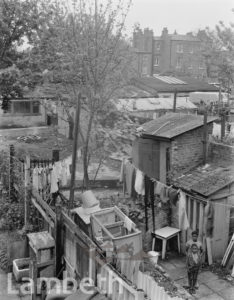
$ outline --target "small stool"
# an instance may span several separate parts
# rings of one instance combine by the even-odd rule
[[[160,229],[154,231],[156,232],[152,232],[153,239],[152,246],[152,251],[154,251],[155,246],[155,242],[156,238],[161,239],[163,243],[162,248],[162,259],[165,259],[166,251],[167,240],[171,239],[172,237],[177,236],[178,247],[178,251],[180,254],[180,239],[179,234],[181,230],[180,229],[167,226]]]

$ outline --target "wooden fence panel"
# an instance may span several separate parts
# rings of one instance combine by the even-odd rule
[[[155,280],[150,276],[139,271],[138,278],[138,288],[142,289],[145,293],[147,295],[147,299],[152,300],[159,300],[157,299],[164,300],[182,300],[182,298],[178,297],[172,297],[168,294],[167,293],[164,288],[159,286]]]

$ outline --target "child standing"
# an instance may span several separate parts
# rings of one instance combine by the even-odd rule
[[[186,250],[187,254],[191,249],[191,246],[194,244],[196,244],[198,248],[199,254],[202,255],[203,253],[202,243],[199,241],[198,240],[198,233],[197,231],[193,231],[192,234],[192,240],[191,238],[188,242],[187,240],[186,246]]]
[[[201,264],[201,256],[199,252],[198,246],[196,244],[192,244],[191,247],[190,251],[188,251],[187,256],[187,261],[186,261],[188,276],[189,290],[191,294],[194,294],[195,292],[195,288],[197,281],[198,274]]]

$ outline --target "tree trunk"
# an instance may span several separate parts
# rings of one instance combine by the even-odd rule
[[[88,157],[89,143],[91,132],[93,120],[94,114],[95,113],[91,112],[90,115],[87,132],[85,146],[84,145],[83,162],[83,171],[84,173],[83,184],[85,188],[88,188],[89,184],[88,168],[89,164]]]
[[[71,140],[73,140],[73,136],[74,126],[74,120],[71,118],[69,121],[69,137],[67,137]]]

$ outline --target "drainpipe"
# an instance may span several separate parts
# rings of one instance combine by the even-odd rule
[[[203,163],[205,166],[207,159],[207,134],[208,136],[207,131],[207,111],[205,107],[204,114],[204,118],[203,133]]]

